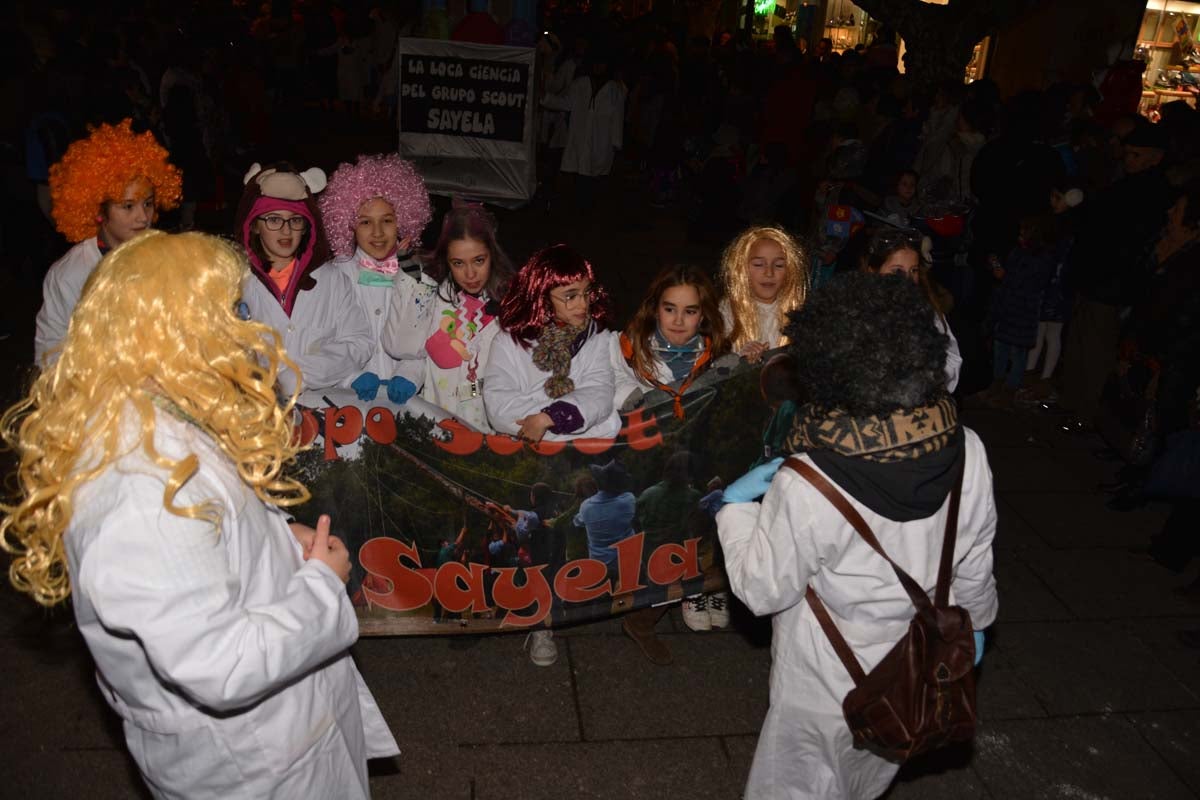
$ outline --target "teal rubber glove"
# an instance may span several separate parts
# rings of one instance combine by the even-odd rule
[[[387,396],[390,401],[397,405],[403,405],[416,394],[416,387],[412,382],[405,378],[400,376],[396,376],[387,381]]]
[[[753,501],[763,496],[769,487],[775,475],[784,461],[784,457],[778,457],[750,470],[731,484],[724,491],[722,500],[726,503],[739,503]]]
[[[978,666],[983,658],[985,639],[983,631],[974,631],[974,639],[975,649],[974,666]]]
[[[374,400],[381,385],[381,380],[379,376],[372,372],[365,372],[356,378],[351,384],[351,388],[355,391],[357,396],[360,401],[367,402]]]

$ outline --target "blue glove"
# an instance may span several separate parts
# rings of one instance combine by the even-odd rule
[[[974,661],[974,666],[978,666],[983,658],[985,640],[983,631],[974,631],[975,656]]]
[[[784,457],[779,457],[752,469],[729,485],[723,492],[723,502],[728,503],[737,503],[753,501],[763,496],[769,487],[775,475],[784,461]]]
[[[396,405],[403,405],[416,394],[416,386],[409,380],[401,376],[395,376],[387,382],[387,395],[389,400]]]
[[[359,400],[365,402],[374,400],[381,385],[381,380],[379,376],[372,372],[365,372],[359,376],[351,383],[351,387],[356,393]]]

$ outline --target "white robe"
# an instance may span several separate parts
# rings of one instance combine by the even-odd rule
[[[337,258],[328,265],[342,273],[353,288],[353,293],[365,317],[372,334],[373,354],[361,370],[373,372],[385,381],[394,376],[399,375],[411,381],[419,387],[422,371],[418,365],[392,358],[383,347],[382,340],[383,331],[387,321],[394,287],[386,285],[365,285],[358,282],[359,275],[363,268],[357,263],[362,252],[356,252],[353,256]],[[347,388],[362,372],[358,372],[343,379],[340,385]],[[412,280],[401,272],[396,276],[395,281]]]
[[[361,374],[374,353],[374,342],[368,321],[357,300],[350,280],[337,267],[327,264],[313,270],[310,276],[317,282],[313,289],[298,292],[291,317],[286,314],[279,302],[257,277],[251,276],[244,287],[243,298],[253,319],[271,326],[280,334],[289,357],[296,363],[303,377],[303,389],[308,390],[336,386]],[[284,393],[291,393],[298,378],[289,368],[279,372],[279,384]]]
[[[422,398],[450,412],[463,421],[484,432],[492,432],[484,405],[485,376],[493,341],[499,329],[499,320],[494,318],[473,336],[465,339],[460,325],[456,327],[455,339],[473,356],[470,364],[465,360],[453,367],[441,368],[428,355],[425,344],[448,317],[456,312],[455,305],[439,295],[439,286],[422,272],[419,279],[403,274],[397,275],[390,295],[386,321],[381,338],[383,348],[402,365],[402,374],[414,382]],[[469,379],[471,364],[475,364],[475,381]]]
[[[622,409],[626,401],[636,390],[647,392],[657,388],[636,374],[622,353],[619,334],[611,335],[610,359],[613,369],[615,386],[614,399],[615,407]],[[660,358],[653,358],[655,379],[662,384],[672,384],[676,380],[668,366]]]
[[[854,684],[804,600],[806,586],[811,584],[864,668],[869,673],[905,633],[915,610],[889,564],[865,543],[824,496],[791,469],[780,469],[761,503],[728,504],[718,513],[717,522],[731,588],[756,615],[774,614],[769,709],[759,739],[745,794],[746,800],[827,800],[875,798],[887,789],[899,765],[855,747],[840,705]],[[983,444],[969,428],[965,433],[965,469],[949,601],[968,610],[976,631],[990,626],[997,615],[997,595],[992,569],[992,542],[997,524],[991,477]],[[847,494],[889,555],[930,593],[934,590],[949,498],[933,517],[901,523],[881,517]]]
[[[201,467],[175,497],[179,506],[212,500],[224,512],[220,527],[170,514],[162,507],[166,474],[137,447],[77,491],[65,542],[77,622],[96,663],[98,683],[107,701],[122,719],[127,744],[154,796],[161,798],[368,798],[366,759],[398,754],[396,743],[347,651],[359,635],[356,615],[341,581],[329,567],[315,560],[305,561],[282,512],[258,500],[214,442],[199,430],[164,413],[158,413],[155,445],[163,456],[176,459],[195,452]]]
[[[544,435],[547,441],[581,438],[615,438],[621,430],[621,419],[614,402],[614,372],[610,357],[610,340],[616,335],[608,331],[593,333],[572,359],[569,375],[575,386],[574,391],[553,400],[545,393],[544,382],[552,375],[533,365],[532,352],[536,342],[527,351],[514,341],[511,335],[501,329],[494,340],[484,377],[484,402],[491,425],[497,431],[515,436],[519,429],[517,420],[540,412],[554,402],[561,401],[573,404],[580,412],[584,421],[582,427],[568,434],[559,434],[549,431]]]
[[[43,283],[43,304],[37,315],[34,345],[34,365],[46,368],[57,359],[57,353],[43,365],[43,359],[49,351],[60,345],[67,333],[71,316],[81,296],[84,284],[102,258],[97,239],[93,236],[75,245],[49,268]]]
[[[755,300],[756,322],[752,341],[766,342],[768,351],[779,346],[782,334],[777,314],[778,300],[772,303],[763,303]],[[733,311],[729,299],[721,299],[719,306],[727,333],[732,332],[734,321]]]
[[[574,79],[565,95],[548,95],[543,98],[545,108],[569,111],[567,139],[561,164],[561,171],[588,176],[602,176],[610,173],[615,151],[623,146],[624,113],[627,90],[619,81],[610,80],[592,97],[591,77],[583,76]]]

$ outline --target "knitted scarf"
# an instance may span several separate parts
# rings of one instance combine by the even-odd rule
[[[946,394],[929,406],[898,410],[888,415],[853,417],[838,409],[824,410],[811,405],[800,409],[786,443],[787,450],[793,452],[821,449],[844,455],[885,463],[914,459],[943,449],[951,443],[958,427],[957,409],[953,400]]]
[[[572,357],[578,352],[592,331],[594,324],[590,321],[583,326],[575,327],[553,322],[544,328],[532,352],[533,363],[539,369],[553,374],[544,382],[544,390],[549,398],[556,399],[573,391],[575,385],[569,375]]]

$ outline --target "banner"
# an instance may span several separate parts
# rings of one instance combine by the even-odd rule
[[[757,369],[728,356],[702,376],[684,398],[685,419],[675,418],[673,401],[661,392],[649,392],[642,407],[625,414],[619,437],[527,444],[506,435],[481,434],[417,398],[399,408],[385,400],[361,404],[348,389],[303,397],[301,437],[312,446],[300,455],[299,477],[312,491],[312,500],[292,513],[310,526],[322,512],[332,515],[334,533],[347,541],[353,564],[349,590],[358,611],[361,635],[481,633],[586,621],[726,587],[706,484],[719,475],[726,483],[741,475],[761,453],[761,432],[771,413],[762,400]],[[596,496],[596,472],[605,469],[623,478],[622,492]]]
[[[398,95],[399,153],[415,163],[431,193],[462,195],[506,205],[518,205],[530,199],[536,188],[535,161],[535,53],[533,49],[425,39],[400,38],[397,51],[399,80]]]

